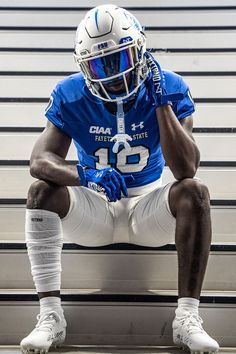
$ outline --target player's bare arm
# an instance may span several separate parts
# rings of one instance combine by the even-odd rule
[[[185,85],[185,93],[181,92],[181,84],[178,89],[179,90],[174,89],[174,92],[169,91],[167,83],[168,79],[158,63],[149,52],[145,53],[148,68],[151,72],[151,85],[149,88],[149,93],[153,101],[153,104],[156,108],[156,114],[159,126],[160,142],[165,160],[173,173],[176,179],[181,180],[187,178],[193,178],[199,165],[200,158],[200,154],[192,135],[192,128],[193,124],[191,114],[178,120],[175,114],[175,109],[180,108],[179,104],[184,96],[188,95],[190,99],[189,89]],[[173,104],[177,105],[174,110]]]
[[[170,105],[165,105],[157,108],[157,116],[160,132],[160,141],[164,157],[166,162],[176,179],[180,180],[186,178],[193,178],[199,165],[200,157],[200,153],[192,135],[193,119],[191,115],[179,121],[176,117]]]
[[[71,138],[59,129],[53,124],[49,121],[48,121],[45,129],[41,135],[38,139],[33,149],[30,161],[30,172],[32,176],[38,179],[52,182],[55,184],[62,186],[79,186],[79,181],[78,174],[76,166],[72,165],[67,161],[65,159],[69,149],[71,142]]]
[[[72,165],[67,161],[65,159],[71,143],[71,138],[49,121],[44,131],[37,141],[33,149],[30,162],[30,172],[32,176],[41,180],[48,181],[59,186],[79,186],[81,185],[91,187],[92,190],[99,185],[97,191],[101,191],[105,193],[109,201],[115,201],[121,198],[121,192],[127,196],[127,189],[123,177],[121,176],[113,169],[108,168],[99,173],[94,169],[89,169],[85,170],[81,173],[80,165]]]

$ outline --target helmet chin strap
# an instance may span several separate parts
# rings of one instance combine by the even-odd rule
[[[117,112],[116,116],[117,122],[117,133],[116,135],[112,137],[111,141],[115,141],[115,143],[112,149],[113,153],[118,153],[119,147],[121,145],[123,145],[126,151],[127,150],[129,152],[131,151],[131,147],[129,143],[127,142],[132,140],[131,136],[125,133],[125,122],[123,106],[123,101],[122,99],[118,101],[117,102]]]

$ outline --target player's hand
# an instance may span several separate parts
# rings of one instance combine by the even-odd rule
[[[172,104],[172,102],[178,101],[182,99],[184,94],[180,93],[167,94],[166,90],[165,79],[164,73],[163,73],[159,64],[158,63],[149,52],[145,52],[145,54],[147,66],[150,70],[152,74],[151,81],[151,95],[154,102],[155,107],[157,108],[164,105],[168,104]]]
[[[84,182],[81,184],[98,192],[104,192],[108,200],[114,202],[121,199],[121,192],[126,197],[128,197],[128,193],[125,181],[123,176],[116,171],[115,169],[111,168],[106,168],[99,170],[89,168],[84,170],[83,169],[84,178]],[[79,175],[81,173],[78,168]]]

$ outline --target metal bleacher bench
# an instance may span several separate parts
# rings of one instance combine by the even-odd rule
[[[153,48],[154,55],[164,68],[180,73],[189,85],[196,104],[196,112],[194,116],[194,136],[201,152],[201,163],[197,175],[210,187],[213,231],[213,243],[202,294],[201,311],[206,330],[225,347],[236,346],[236,275],[235,271],[236,235],[236,84],[236,0],[215,0],[183,1],[165,0],[128,1],[116,0],[115,4],[129,8],[145,27],[148,48]],[[0,345],[15,345],[32,329],[38,309],[37,297],[33,286],[24,238],[24,215],[27,191],[33,179],[29,174],[29,158],[34,143],[45,125],[44,110],[51,92],[56,82],[65,76],[76,71],[72,53],[76,27],[87,10],[104,1],[87,0],[86,7],[79,7],[77,0],[29,0],[15,1],[1,0],[0,13],[0,243]],[[171,345],[171,327],[177,296],[177,259],[174,245],[168,245],[160,249],[140,247],[126,244],[120,244],[98,248],[88,248],[66,243],[63,251],[62,298],[69,324],[67,344]],[[164,182],[174,180],[170,170],[165,166]],[[73,163],[76,159],[75,150],[71,148],[67,158]]]

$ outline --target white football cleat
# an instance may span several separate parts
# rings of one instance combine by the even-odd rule
[[[186,311],[182,316],[176,316],[174,320],[172,325],[173,329],[173,340],[176,345],[181,348],[189,350],[191,354],[216,354],[219,349],[218,343],[207,334],[202,327],[203,322],[201,318],[198,314],[191,313]]]
[[[53,311],[48,312],[42,315],[38,315],[37,318],[38,322],[36,326],[30,334],[22,340],[20,344],[22,353],[25,354],[46,354],[51,346],[54,347],[61,346],[65,339],[66,333],[66,322],[64,316],[59,316],[57,312]]]

